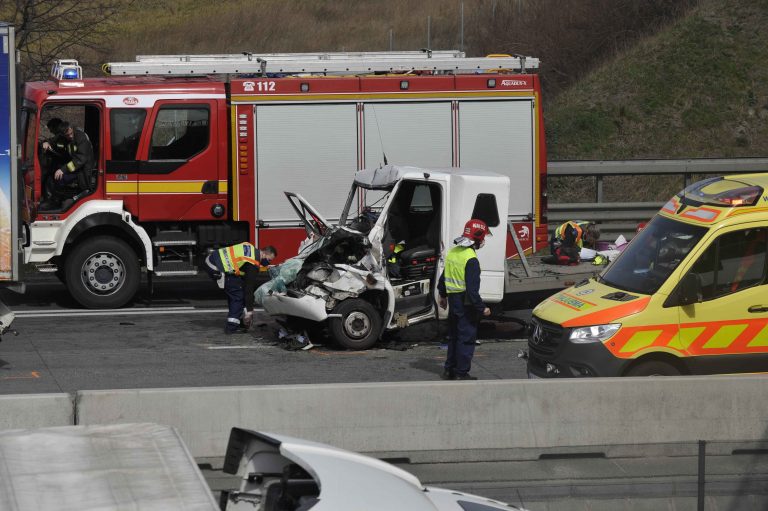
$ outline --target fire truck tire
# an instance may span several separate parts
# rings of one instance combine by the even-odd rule
[[[626,376],[676,376],[682,374],[677,368],[670,364],[662,361],[648,361],[646,362],[642,362],[632,368],[627,372]]]
[[[367,301],[360,299],[346,299],[334,308],[333,313],[342,315],[339,317],[334,317],[329,319],[329,329],[331,336],[337,344],[344,348],[356,350],[365,350],[371,348],[377,341],[382,325],[382,318],[378,311]]]
[[[75,300],[85,307],[91,309],[120,308],[133,298],[140,284],[140,268],[137,255],[128,244],[117,238],[109,236],[100,236],[86,240],[71,251],[66,260],[66,282],[68,289]]]

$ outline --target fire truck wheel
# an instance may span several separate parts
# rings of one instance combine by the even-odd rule
[[[348,349],[361,350],[368,349],[374,345],[378,339],[382,324],[381,316],[375,308],[367,301],[360,299],[348,299],[341,302],[333,311],[334,315],[340,313],[341,317],[329,318],[329,329],[332,337],[340,346]]]
[[[668,363],[660,361],[647,361],[639,364],[630,369],[627,373],[627,376],[676,376],[682,373],[674,366]]]
[[[117,238],[106,236],[99,236],[87,240],[73,249],[66,259],[66,284],[74,299],[86,308],[93,309],[119,308],[126,304],[135,294],[140,282],[140,271],[139,262],[136,254],[127,243]]]

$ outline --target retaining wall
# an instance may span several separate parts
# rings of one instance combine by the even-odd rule
[[[84,425],[130,422],[154,422],[176,427],[195,457],[222,457],[232,426],[291,435],[362,452],[474,449],[537,448],[590,445],[681,442],[704,440],[768,440],[768,376],[721,376],[541,381],[515,380],[468,382],[426,382],[125,390],[78,392],[77,422]]]

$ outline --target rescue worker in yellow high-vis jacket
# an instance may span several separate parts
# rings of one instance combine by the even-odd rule
[[[554,232],[550,241],[551,258],[548,258],[544,261],[549,264],[557,264],[566,265],[579,263],[580,259],[580,252],[583,247],[593,248],[600,237],[600,232],[595,223],[586,221],[568,221],[559,226]]]
[[[481,269],[476,253],[484,244],[486,235],[491,235],[486,223],[477,219],[471,219],[465,225],[463,235],[453,241],[456,245],[447,252],[445,263],[445,269],[438,282],[438,290],[440,297],[440,307],[444,309],[449,305],[449,331],[447,357],[441,378],[448,380],[473,380],[478,379],[469,373],[474,352],[480,316],[490,316],[491,311],[483,302],[479,294]]]
[[[268,246],[260,250],[255,248],[251,243],[245,242],[220,249],[209,254],[205,261],[208,273],[226,293],[228,302],[228,313],[225,333],[229,334],[247,331],[251,322],[254,303],[254,293],[257,275],[262,266],[267,266],[277,255],[276,249],[272,246]]]

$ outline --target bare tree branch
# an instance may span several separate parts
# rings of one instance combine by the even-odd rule
[[[57,58],[77,56],[86,49],[99,50],[105,47],[114,35],[110,29],[115,18],[134,4],[136,0],[16,0],[12,2],[0,2],[0,19],[13,23],[16,29],[16,47],[21,56],[21,76],[25,80],[42,78],[46,76],[51,63]]]

